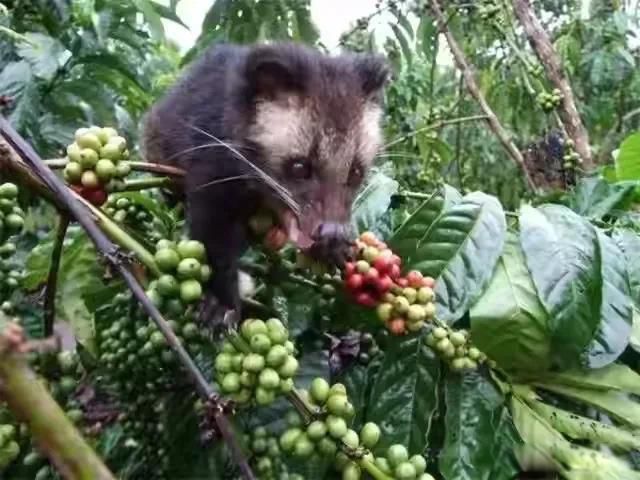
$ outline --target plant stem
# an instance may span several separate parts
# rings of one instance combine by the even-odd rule
[[[134,253],[140,262],[148,268],[150,272],[159,277],[161,273],[156,263],[153,255],[137,241],[99,209],[95,207],[78,195],[74,193],[77,199],[88,208],[95,218],[96,223],[100,226],[102,231],[114,242],[120,246],[125,248],[129,251]]]
[[[157,188],[168,186],[172,184],[173,180],[168,177],[152,177],[140,179],[130,180],[125,182],[125,186],[119,191],[137,191],[146,189]]]
[[[185,177],[185,171],[179,168],[171,166],[147,162],[129,162],[130,167],[133,171],[137,171],[153,173],[160,174],[171,177]]]
[[[59,471],[67,480],[115,480],[115,478],[69,420],[63,411],[28,366],[23,358],[8,352],[0,353],[0,381],[2,398],[21,421],[25,422],[38,445]]]
[[[463,52],[449,28],[438,0],[430,0],[430,4],[440,30],[446,38],[457,67],[461,72],[464,78],[468,91],[476,101],[486,116],[486,123],[488,127],[498,139],[513,162],[522,172],[528,186],[532,191],[536,191],[536,186],[530,173],[527,169],[522,153],[518,149],[512,141],[508,133],[502,125],[495,113],[491,108],[479,88],[475,79],[474,73]]]
[[[388,476],[383,472],[372,462],[368,459],[363,457],[357,461],[361,468],[365,470],[376,480],[393,480],[393,477]]]
[[[171,166],[147,162],[138,162],[132,161],[128,163],[132,171],[153,173],[171,177],[185,177],[185,171],[179,168]],[[63,169],[68,163],[68,158],[56,158],[54,159],[50,159],[44,160],[45,164],[50,168],[55,170],[58,169]]]
[[[392,141],[385,146],[385,149],[402,142],[420,133],[432,130],[436,130],[445,126],[458,124],[478,120],[486,120],[490,117],[484,115],[475,115],[439,121],[418,129]]]
[[[217,393],[207,381],[182,344],[158,309],[150,300],[130,268],[130,263],[120,250],[98,226],[86,209],[78,202],[79,196],[73,194],[47,166],[33,149],[11,126],[4,117],[0,117],[0,132],[22,161],[36,174],[73,218],[81,225],[95,245],[97,249],[122,277],[134,296],[162,333],[189,375],[199,394],[206,401],[216,404]],[[221,408],[214,408],[214,418],[221,434],[230,448],[235,461],[239,466],[245,480],[256,480],[240,447]],[[120,231],[119,238],[126,234],[107,218],[103,223],[111,228],[113,234],[116,228]],[[102,213],[94,208],[93,213],[106,218]]]
[[[395,194],[395,195],[403,197],[417,199],[424,200],[428,199],[432,197],[432,194],[428,194],[419,192],[407,191],[400,191]]]
[[[56,310],[55,305],[56,299],[58,275],[64,241],[70,221],[69,217],[65,214],[61,214],[58,220],[58,224],[54,241],[45,293],[44,308],[44,337],[52,336],[54,327]]]
[[[582,158],[584,166],[588,169],[594,168],[588,133],[577,109],[572,89],[564,71],[561,61],[553,46],[550,38],[533,11],[529,0],[513,0],[514,11],[533,49],[544,68],[548,78],[551,82],[562,94],[562,101],[559,115],[569,136],[574,142],[576,151]]]

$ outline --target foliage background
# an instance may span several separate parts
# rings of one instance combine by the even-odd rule
[[[480,120],[446,125],[447,121],[481,114],[453,67],[436,62],[443,42],[422,2],[382,2],[371,9],[372,19],[382,11],[394,14],[393,36],[377,45],[367,17],[343,36],[343,49],[385,52],[395,67],[395,81],[387,93],[385,127],[390,147],[381,155],[372,188],[355,213],[357,224],[386,236],[411,266],[426,260],[403,243],[409,224],[432,233],[444,216],[472,210],[474,217],[462,226],[464,236],[479,244],[478,252],[464,251],[460,266],[437,258],[434,277],[451,272],[464,283],[444,286],[438,294],[441,317],[478,332],[475,340],[499,362],[519,372],[535,358],[544,383],[554,380],[545,370],[552,364],[566,368],[604,366],[619,357],[632,369],[638,368],[638,355],[626,345],[640,345],[629,320],[639,305],[637,245],[637,163],[640,139],[630,136],[615,163],[611,152],[640,125],[640,53],[636,36],[640,20],[633,2],[592,1],[586,18],[579,1],[547,1],[535,3],[568,73],[600,167],[567,190],[532,199],[502,148]],[[148,107],[203,48],[217,41],[252,42],[267,39],[293,39],[322,47],[306,0],[256,1],[217,0],[204,19],[201,37],[185,56],[164,35],[162,19],[180,22],[175,12],[176,1],[164,6],[150,0],[17,1],[5,3],[0,22],[0,92],[3,112],[44,157],[59,157],[80,124],[115,125],[135,145],[139,121]],[[386,444],[401,442],[417,451],[433,444],[440,473],[447,478],[504,478],[517,472],[514,452],[521,439],[540,426],[516,398],[508,409],[499,382],[491,382],[485,374],[449,375],[418,338],[384,345],[384,356],[366,365],[355,365],[340,377],[356,395],[357,423],[373,419],[383,426]],[[558,128],[553,114],[544,113],[536,103],[537,94],[551,88],[536,68],[538,64],[508,8],[490,14],[492,2],[453,2],[449,26],[475,68],[483,93],[520,148],[537,143]],[[302,384],[316,375],[328,376],[327,355],[318,334],[328,328],[338,331],[363,323],[365,315],[340,301],[329,311],[323,298],[285,283],[266,286],[274,307],[304,344]],[[60,319],[72,323],[80,341],[91,351],[97,297],[103,299],[93,249],[78,231],[70,231],[61,272]],[[54,215],[40,204],[31,211],[21,257],[38,242],[42,244],[28,256],[25,288],[36,289],[46,279]],[[558,279],[535,267],[545,264],[553,247],[576,254],[581,268],[571,272],[571,280],[593,294],[590,299],[563,296],[560,301],[537,293]],[[555,389],[566,396],[543,396],[555,406],[586,415],[590,414],[569,390],[582,374],[570,370]],[[179,474],[210,475],[225,465],[216,449],[210,458],[174,462]],[[170,436],[185,447],[170,452],[173,459],[197,450],[193,425],[176,424]],[[604,384],[623,392],[623,366],[617,363]],[[606,413],[617,419],[632,405],[600,399]],[[625,299],[623,312],[608,311],[605,299],[619,291]],[[498,228],[505,243],[496,242],[489,227],[506,213],[507,223]],[[557,204],[536,210],[526,206],[516,215],[523,199],[538,203],[551,199]],[[542,162],[554,163],[558,153],[536,144]],[[603,272],[604,264],[622,252],[627,263],[611,267],[615,273]],[[624,338],[599,336],[602,325],[614,325]],[[521,279],[506,306],[503,295],[513,278]],[[640,428],[637,418],[626,418],[625,433]],[[574,342],[578,330],[573,321],[586,325],[590,332]],[[264,423],[279,418],[277,407],[258,419]],[[165,213],[169,230],[181,228],[171,212]],[[485,463],[487,458],[502,459],[495,468]],[[564,245],[550,231],[567,234]],[[117,430],[104,441],[117,443]],[[478,267],[469,278],[469,265]],[[572,228],[585,235],[571,236]]]

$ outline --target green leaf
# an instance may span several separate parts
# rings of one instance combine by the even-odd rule
[[[634,133],[625,139],[621,144],[619,153],[615,160],[617,178],[620,180],[640,180],[640,133]]]
[[[60,41],[42,33],[27,33],[24,35],[27,41],[21,42],[17,45],[16,53],[30,64],[33,70],[34,75],[48,81],[52,79],[56,73],[67,61],[71,56],[71,52],[68,51]]]
[[[76,65],[90,65],[99,66],[107,70],[121,75],[128,80],[144,94],[146,87],[141,83],[140,79],[135,70],[134,66],[130,64],[124,59],[117,55],[106,52],[101,52],[82,56],[76,61]]]
[[[633,317],[632,330],[630,338],[630,345],[636,352],[640,353],[640,313],[637,308],[634,308],[634,313]]]
[[[277,286],[273,287],[273,293],[270,295],[272,308],[276,311],[280,320],[286,324],[291,334],[294,338],[307,330],[313,323],[315,308],[320,297],[318,293],[309,291],[296,285],[289,285],[286,290]]]
[[[8,63],[0,72],[0,92],[13,99],[14,107],[10,115],[9,119],[13,127],[22,132],[29,122],[38,115],[38,111],[39,95],[37,85],[34,79],[32,69],[28,62],[23,61]]]
[[[81,230],[70,228],[65,241],[58,274],[58,286],[56,298],[56,318],[69,323],[72,327],[77,340],[87,348],[90,352],[94,354],[94,334],[93,317],[89,312],[83,300],[84,293],[97,288],[101,285],[100,279],[102,274],[93,245],[87,238]],[[26,275],[23,281],[26,288],[33,289],[45,283],[48,275],[53,245],[53,241],[51,237],[44,241],[31,252],[26,262]]]
[[[162,22],[162,18],[150,0],[133,0],[135,5],[143,14],[149,26],[152,37],[157,41],[160,42],[164,41],[165,32],[164,31],[164,27]]]
[[[577,213],[591,219],[600,219],[612,213],[613,210],[620,208],[621,204],[633,194],[635,187],[635,183],[625,182],[615,183],[611,184],[602,178],[594,177],[581,178],[573,191],[569,201],[569,206]]]
[[[424,201],[421,205],[396,231],[393,236],[388,242],[395,253],[407,261],[411,261],[424,237],[428,234],[429,230],[437,218],[454,205],[458,203],[462,198],[458,191],[448,185],[444,185],[441,189],[437,191],[428,199]]]
[[[602,301],[600,309],[600,321],[594,338],[588,347],[588,367],[597,368],[607,365],[616,360],[628,345],[631,332],[631,326],[633,319],[633,304],[631,299],[626,264],[622,253],[613,240],[597,229],[596,231],[599,249],[601,269],[600,273],[602,281]]]
[[[496,198],[477,191],[465,196],[461,201],[443,213],[434,223],[421,240],[415,253],[405,264],[405,269],[416,269],[436,279],[435,293],[439,319],[449,322],[453,322],[460,318],[481,294],[489,281],[503,248],[506,231],[506,224],[502,207]]]
[[[356,197],[354,201],[352,216],[355,228],[360,232],[371,229],[374,229],[376,224],[386,212],[390,204],[392,195],[396,193],[398,188],[399,183],[380,171],[375,171],[370,177],[366,185],[363,189]]]
[[[408,40],[400,28],[399,29],[397,25],[389,24],[401,48],[405,62],[410,65],[412,62],[413,56],[413,52]]]
[[[525,442],[524,448],[520,449],[519,459],[523,460],[535,456],[534,465],[542,464],[553,469],[569,480],[638,480],[640,476],[637,472],[632,471],[627,463],[617,458],[599,451],[574,445],[568,441],[556,430],[552,427],[544,417],[532,410],[519,396],[513,395],[511,405],[511,409],[516,427],[521,437]]]
[[[439,459],[440,472],[446,480],[511,480],[518,472],[515,463],[514,448],[518,442],[509,412],[505,407],[503,396],[490,381],[478,372],[470,372],[462,375],[452,375],[448,377],[445,385],[446,415],[445,419],[446,431],[443,449]]]
[[[528,404],[554,428],[570,438],[576,440],[587,440],[598,443],[606,444],[618,449],[629,450],[640,450],[640,435],[582,416],[576,414],[538,401],[532,401]]]
[[[602,281],[599,266],[598,240],[592,225],[567,208],[555,204],[536,208],[523,206],[520,217],[520,238],[528,267],[537,290],[550,318],[549,326],[552,344],[551,359],[554,364],[563,367],[575,365],[580,362],[586,362],[584,351],[591,342],[600,323],[600,312],[602,293]]]
[[[640,236],[633,230],[625,228],[616,228],[613,233],[612,237],[624,255],[627,265],[627,269],[632,297],[634,299],[636,307],[640,308]]]
[[[526,266],[524,257],[515,234],[509,234],[504,251],[490,284],[485,292],[470,310],[471,325],[471,333],[474,344],[501,366],[509,370],[526,371],[546,371],[549,367],[550,341],[548,329],[548,317],[541,303]]]
[[[583,388],[579,388],[551,383],[547,381],[534,382],[535,386],[566,397],[584,404],[591,405],[604,411],[621,421],[639,429],[640,427],[640,404],[630,398],[627,394],[615,391],[588,390]]]
[[[578,388],[608,391],[614,390],[614,391],[630,393],[640,396],[640,375],[625,365],[615,363],[599,369],[585,370],[572,370],[563,372],[551,373],[546,373],[542,379],[547,382],[560,385],[570,386]]]
[[[440,374],[440,364],[431,350],[427,347],[418,335],[392,343],[386,351],[377,377],[371,391],[366,421],[376,422],[382,430],[380,450],[396,443],[400,443],[408,447],[411,452],[421,451],[425,448],[432,423],[438,407],[438,381]]]

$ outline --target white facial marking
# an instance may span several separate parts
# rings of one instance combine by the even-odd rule
[[[306,156],[310,148],[314,133],[310,131],[311,121],[307,112],[292,100],[287,102],[262,102],[257,105],[255,122],[249,129],[249,139],[265,148],[273,162],[277,163],[296,156]]]
[[[364,108],[362,118],[360,124],[360,154],[361,158],[370,163],[378,153],[382,142],[382,135],[380,127],[380,119],[382,112],[381,108],[377,105],[372,103],[367,103]]]

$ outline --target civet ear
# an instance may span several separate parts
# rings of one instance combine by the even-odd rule
[[[305,67],[306,58],[300,51],[286,44],[281,45],[265,45],[254,48],[247,58],[245,76],[250,88],[250,96],[256,98],[274,98],[282,94],[304,91],[305,82],[308,73]]]

